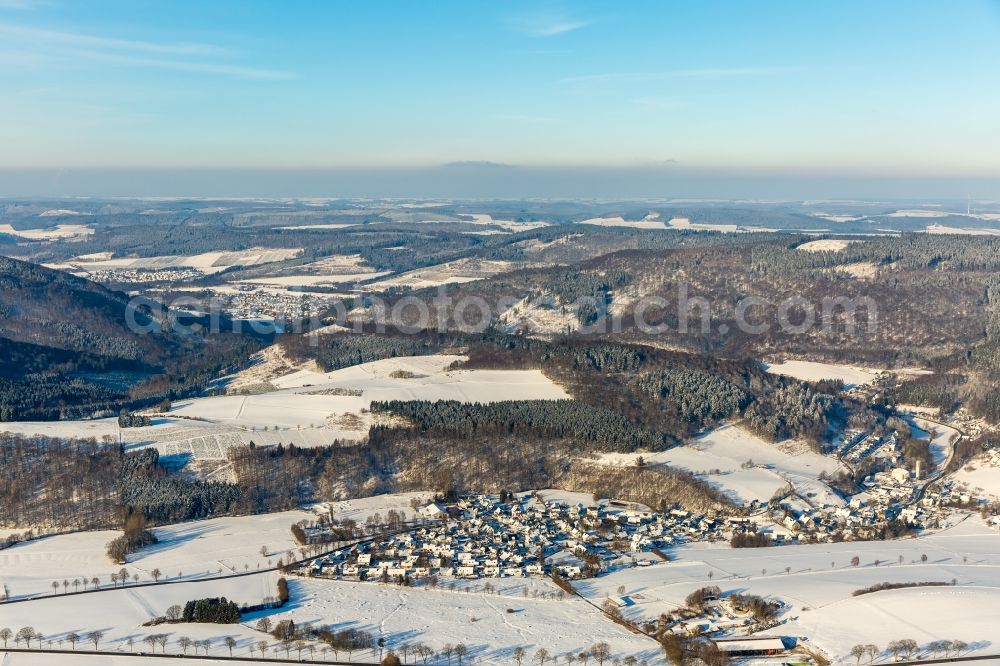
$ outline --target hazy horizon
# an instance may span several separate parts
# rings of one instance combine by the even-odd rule
[[[725,198],[908,197],[1000,198],[1000,1],[979,0],[953,5],[934,3],[703,3],[515,2],[498,5],[384,3],[379,5],[167,2],[0,0],[0,195],[209,196],[635,197],[668,196]]]
[[[580,167],[574,168],[467,165],[454,165],[417,169],[240,169],[170,168],[0,169],[0,197],[182,197],[215,198],[292,197],[456,199],[611,199],[824,200],[948,200],[965,204],[969,196],[974,203],[1000,201],[1000,180],[877,175],[815,174],[690,170],[679,167]]]

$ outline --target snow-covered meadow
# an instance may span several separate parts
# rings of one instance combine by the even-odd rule
[[[237,518],[222,518],[155,528],[160,543],[131,556],[126,568],[148,583],[155,567],[171,582],[183,570],[185,582],[110,590],[96,594],[51,595],[50,581],[98,575],[106,588],[109,572],[119,569],[104,557],[104,546],[115,532],[82,533],[45,538],[0,551],[0,582],[10,588],[12,599],[29,594],[44,595],[31,601],[0,606],[0,627],[32,626],[56,644],[69,632],[104,631],[103,649],[126,651],[129,638],[139,647],[147,634],[168,633],[172,651],[179,636],[213,640],[212,656],[227,656],[222,637],[233,636],[238,657],[247,655],[251,645],[263,639],[276,643],[253,628],[259,617],[363,630],[383,638],[389,650],[420,642],[439,651],[446,644],[465,643],[477,664],[509,664],[516,646],[533,653],[543,647],[555,656],[607,640],[617,658],[633,655],[655,665],[663,662],[656,644],[613,623],[586,601],[562,595],[547,579],[489,579],[451,582],[447,577],[439,588],[290,577],[291,602],[281,609],[248,613],[240,625],[141,625],[171,605],[206,596],[223,596],[252,605],[274,594],[275,573],[254,573],[255,568],[297,549],[288,530],[293,522],[323,513],[363,522],[368,516],[394,509],[412,513],[411,499],[427,500],[426,493],[408,493],[323,504],[301,511]],[[599,607],[608,598],[627,597],[626,617],[648,619],[678,609],[690,591],[714,583],[725,593],[750,593],[784,601],[783,624],[768,633],[808,637],[807,643],[844,662],[853,643],[870,642],[884,648],[890,639],[912,638],[922,645],[939,638],[964,640],[972,653],[988,654],[1000,647],[1000,629],[987,611],[1000,600],[1000,533],[973,515],[941,531],[896,541],[856,542],[734,549],[723,543],[689,543],[668,550],[671,561],[620,570],[575,584],[586,599]],[[706,456],[733,461],[753,440],[732,425],[706,438]],[[766,443],[752,454],[781,463],[783,473],[816,473],[815,462],[785,453]],[[881,583],[930,582],[948,585],[877,592],[854,598],[853,591]],[[538,492],[543,498],[592,505],[592,496],[549,489]],[[249,570],[249,576],[207,581],[221,569],[224,574]],[[267,559],[258,553],[266,545]]]
[[[51,228],[43,229],[16,230],[9,224],[0,224],[0,233],[25,239],[38,241],[61,240],[76,238],[82,238],[94,234],[94,228],[83,224],[59,224]],[[69,211],[56,211],[64,213],[69,213]],[[39,217],[45,217],[44,213]]]
[[[72,648],[66,638],[72,631],[83,637],[94,630],[104,633],[98,647],[103,650],[118,650],[129,652],[127,641],[132,638],[136,651],[150,649],[142,643],[146,635],[165,633],[170,635],[169,651],[181,653],[175,642],[180,635],[199,640],[211,639],[215,646],[212,653],[221,656],[229,654],[222,642],[223,636],[232,636],[238,639],[237,654],[246,654],[250,642],[261,638],[261,634],[244,625],[189,624],[142,627],[144,623],[163,614],[172,605],[183,605],[190,600],[211,597],[225,597],[241,604],[255,605],[276,594],[277,574],[264,573],[236,578],[130,588],[119,588],[96,593],[50,597],[20,603],[0,604],[0,627],[10,627],[15,631],[28,625],[53,642],[55,648]],[[85,638],[76,647],[81,651],[94,648]],[[100,663],[101,657],[95,657],[92,663]]]
[[[477,259],[460,259],[455,261],[417,269],[365,284],[363,288],[367,291],[379,292],[391,288],[403,288],[418,289],[451,284],[465,283],[483,279],[518,268],[520,265],[510,261]]]
[[[159,542],[130,556],[125,568],[131,575],[139,574],[141,582],[152,582],[152,571],[159,569],[163,580],[188,580],[223,574],[241,573],[272,565],[280,558],[288,559],[288,553],[298,548],[290,532],[291,525],[302,520],[312,520],[317,517],[308,511],[290,511],[256,516],[218,518],[157,527],[152,530]],[[70,581],[69,592],[87,588],[72,585],[73,581],[99,578],[101,587],[111,585],[110,575],[123,567],[110,561],[105,552],[107,543],[122,533],[114,531],[91,531],[46,537],[18,544],[0,551],[0,581],[10,599],[52,594],[51,582],[59,583],[59,593],[63,594],[62,580]],[[261,554],[261,548],[267,548],[267,557]]]
[[[302,254],[302,248],[254,248],[245,250],[228,252],[209,252],[196,255],[167,255],[151,257],[124,257],[114,258],[108,253],[80,256],[65,262],[71,268],[89,273],[107,270],[122,269],[146,269],[151,270],[162,269],[193,268],[207,274],[217,273],[233,266],[253,266],[286,260]]]
[[[754,500],[765,502],[778,491],[790,484],[803,496],[818,504],[841,505],[843,501],[820,479],[821,475],[831,475],[842,468],[835,459],[813,452],[804,444],[793,442],[777,445],[769,443],[738,425],[726,425],[694,439],[685,445],[654,453],[624,454],[603,454],[599,460],[612,464],[635,464],[640,455],[647,465],[665,464],[685,469],[700,476],[729,495],[734,501],[748,503]]]
[[[768,633],[809,638],[805,642],[843,663],[852,644],[872,642],[884,649],[889,639],[914,638],[921,646],[940,638],[964,640],[974,655],[995,652],[1000,643],[1000,628],[987,610],[1000,601],[1000,534],[973,516],[943,531],[898,541],[801,545],[735,550],[722,543],[693,543],[670,550],[671,562],[626,569],[576,583],[577,589],[596,606],[610,598],[628,597],[625,616],[647,619],[678,609],[689,592],[712,583],[724,591],[757,594],[787,602],[781,616],[786,622]],[[241,625],[180,625],[140,626],[172,605],[207,596],[224,596],[249,605],[275,593],[276,574],[260,573],[239,578],[120,589],[86,595],[51,596],[19,604],[0,605],[0,626],[32,626],[56,644],[69,632],[103,631],[102,649],[127,651],[128,638],[141,648],[144,635],[169,633],[168,653],[175,650],[178,636],[212,640],[211,655],[228,655],[221,639],[231,635],[236,641],[235,655],[244,657],[258,640],[276,643],[253,628],[259,617],[363,630],[385,639],[388,650],[421,642],[439,651],[446,644],[465,643],[476,663],[508,664],[517,646],[532,654],[541,647],[556,656],[607,640],[614,655],[662,663],[656,644],[611,622],[589,603],[563,595],[546,579],[503,579],[448,582],[436,589],[388,584],[289,578],[292,601],[282,609],[246,614]],[[293,514],[212,521],[219,528],[194,538],[182,535],[162,553],[155,547],[139,555],[138,564],[145,568],[175,552],[172,563],[203,561],[229,537],[247,551],[272,532],[277,535]],[[78,536],[52,538],[46,550],[28,543],[16,561],[6,560],[0,570],[68,571],[67,562],[91,556],[106,534],[94,533],[89,554]],[[370,511],[399,507],[408,496],[390,496],[335,504],[337,516],[361,518]],[[878,583],[945,582],[944,587],[919,587],[852,596],[853,591]],[[71,542],[63,541],[64,557],[54,557],[56,539],[72,539],[81,550],[73,552]],[[17,664],[45,663],[18,656]],[[234,533],[234,522],[246,521],[246,528]],[[371,655],[355,653],[354,660],[367,660]],[[559,497],[559,491],[543,491],[544,496]]]
[[[1000,533],[973,516],[948,529],[916,538],[881,542],[859,542],[736,549],[720,544],[695,543],[676,548],[669,553],[676,560],[650,567],[626,569],[578,584],[579,591],[597,603],[619,595],[619,585],[634,604],[622,610],[630,618],[650,618],[678,609],[690,592],[707,585],[718,585],[724,594],[738,592],[780,599],[790,604],[783,616],[788,622],[769,633],[810,637],[808,641],[839,661],[847,661],[850,647],[859,642],[874,643],[883,648],[889,640],[912,638],[922,645],[934,639],[962,639],[981,652],[995,652],[1000,645],[1000,628],[988,610],[1000,599]],[[854,590],[886,582],[945,582],[945,587],[922,587],[851,596]],[[851,565],[852,557],[859,557],[859,566]]]
[[[456,590],[400,587],[395,585],[309,580],[290,580],[290,588],[297,600],[290,610],[273,615],[274,620],[290,618],[298,624],[306,622],[342,627],[350,626],[387,637],[387,647],[398,648],[404,642],[420,642],[438,651],[446,644],[464,643],[477,663],[510,664],[514,647],[523,647],[531,657],[539,647],[554,655],[561,655],[571,651],[576,654],[601,641],[607,641],[617,657],[633,656],[658,664],[662,654],[655,642],[644,636],[634,634],[604,617],[601,612],[579,598],[568,596],[558,599],[559,589],[544,579],[500,579],[487,581],[459,581]],[[497,587],[494,593],[483,592],[483,585],[488,582]]]
[[[169,413],[154,416],[152,426],[120,429],[115,418],[82,421],[0,423],[0,431],[55,437],[107,438],[124,443],[128,448],[155,447],[162,456],[179,456],[178,460],[206,460],[226,464],[228,448],[253,443],[264,445],[283,443],[306,447],[330,445],[335,441],[364,441],[373,417],[367,410],[374,400],[451,400],[486,403],[507,400],[553,400],[570,398],[566,391],[537,370],[451,370],[450,365],[465,358],[454,354],[385,359],[324,373],[312,363],[295,366],[282,362],[273,366],[280,369],[274,377],[264,372],[229,378],[237,386],[269,382],[276,390],[250,395],[229,395],[186,399],[174,403]]]
[[[786,360],[782,362],[770,364],[765,368],[767,372],[789,376],[799,380],[813,382],[830,379],[843,381],[847,387],[871,383],[880,374],[878,370],[858,367],[800,360]]]
[[[450,355],[390,358],[326,373],[305,369],[295,371],[270,382],[280,390],[256,395],[198,398],[174,403],[170,415],[246,427],[308,428],[325,426],[330,417],[346,414],[358,414],[376,400],[454,400],[485,403],[505,400],[548,399],[569,398],[567,393],[537,370],[449,370],[450,364],[465,357]],[[362,395],[333,395],[339,389],[345,391],[360,391]]]
[[[664,230],[669,228],[665,222],[657,216],[655,217],[647,217],[641,220],[627,220],[620,216],[615,217],[605,217],[593,218],[582,220],[579,224],[608,227],[624,227],[647,230]]]
[[[273,623],[291,618],[298,626],[308,622],[337,629],[359,629],[384,640],[385,649],[402,651],[402,645],[421,643],[439,651],[447,644],[464,643],[476,664],[510,664],[514,648],[523,647],[530,657],[541,647],[554,656],[584,650],[604,640],[618,658],[633,655],[652,664],[662,663],[657,643],[613,623],[585,601],[575,597],[556,598],[560,590],[543,579],[495,580],[496,592],[483,592],[483,582],[458,584],[457,589],[406,588],[391,584],[329,581],[289,578],[290,602],[282,609],[248,613],[238,625],[170,624],[147,627],[140,626],[175,604],[183,605],[187,600],[221,595],[240,603],[255,603],[274,594],[277,575],[268,573],[226,580],[112,590],[96,594],[49,598],[20,604],[0,605],[0,626],[33,626],[57,647],[70,648],[64,637],[72,631],[82,636],[95,629],[104,633],[100,649],[127,651],[130,638],[138,651],[144,648],[143,638],[151,634],[168,633],[167,652],[180,653],[176,641],[181,635],[198,640],[211,639],[211,655],[228,656],[223,637],[235,638],[234,655],[248,656],[251,646],[264,639],[272,648],[278,642],[253,628],[259,618],[268,617]],[[351,660],[372,662],[372,653],[355,651]],[[93,646],[83,641],[76,646],[84,652]]]
[[[817,239],[819,240],[809,241],[797,246],[795,249],[808,252],[835,252],[843,250],[850,244],[857,241],[842,239]]]
[[[151,572],[159,568],[163,580],[194,580],[214,576],[249,572],[275,565],[278,559],[289,560],[290,556],[299,557],[299,546],[292,537],[291,526],[303,520],[314,521],[321,515],[362,524],[377,514],[383,517],[392,509],[410,518],[414,517],[413,500],[427,503],[433,496],[427,492],[409,492],[322,503],[299,510],[249,516],[224,517],[160,526],[151,529],[159,542],[130,555],[124,567],[133,575],[139,574],[141,583],[152,582]],[[10,599],[52,594],[51,582],[60,583],[59,594],[86,589],[91,586],[72,586],[73,581],[99,577],[101,588],[110,585],[110,575],[123,567],[110,561],[105,552],[107,543],[122,533],[110,530],[96,530],[49,536],[21,543],[0,551],[0,581]],[[67,591],[61,585],[63,580],[69,581],[70,586]]]

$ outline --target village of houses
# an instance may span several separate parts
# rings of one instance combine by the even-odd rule
[[[601,502],[594,506],[523,495],[506,502],[495,496],[471,496],[450,505],[431,503],[420,509],[425,525],[378,541],[361,543],[311,561],[307,570],[310,576],[402,581],[410,577],[440,576],[469,579],[559,574],[566,579],[578,578],[625,566],[648,566],[667,557],[662,550],[687,540],[724,539],[726,521],[675,509],[668,513],[651,512],[642,507],[615,502]]]
[[[669,549],[694,541],[729,541],[736,535],[764,534],[771,545],[868,539],[896,520],[913,529],[935,528],[948,514],[953,501],[969,502],[968,495],[952,496],[950,479],[924,491],[918,479],[899,467],[875,474],[865,483],[866,489],[844,505],[815,507],[796,495],[789,495],[760,513],[748,516],[723,516],[715,513],[697,514],[678,509],[656,513],[643,506],[605,500],[593,503],[541,498],[537,493],[506,497],[476,495],[448,504],[433,502],[418,510],[424,524],[381,539],[361,542],[310,561],[302,573],[315,577],[402,582],[428,576],[467,579],[557,575],[566,579],[587,578],[628,567],[645,567],[669,559]]]
[[[670,549],[685,543],[704,541],[736,541],[738,535],[763,536],[763,546],[885,539],[888,529],[912,531],[937,529],[946,524],[956,508],[970,509],[983,500],[954,477],[903,468],[898,438],[894,431],[880,438],[866,431],[847,431],[837,452],[842,460],[855,464],[865,459],[875,463],[856,494],[844,497],[833,494],[819,498],[800,494],[790,487],[766,503],[752,502],[744,515],[696,514],[676,508],[658,513],[644,506],[611,500],[592,501],[569,494],[544,498],[538,492],[505,496],[470,496],[451,503],[433,502],[418,509],[422,524],[381,539],[365,541],[313,560],[299,572],[313,577],[404,582],[425,578],[473,579],[556,575],[567,580],[592,577],[631,567],[646,567],[669,559]]]
[[[792,486],[767,502],[753,502],[742,514],[694,513],[676,508],[658,512],[641,505],[556,491],[547,491],[498,496],[477,495],[415,507],[420,518],[388,536],[378,536],[313,559],[294,573],[312,578],[430,586],[467,587],[468,581],[482,580],[484,592],[497,591],[493,578],[551,577],[563,591],[554,594],[579,593],[573,581],[666,564],[678,547],[699,542],[728,542],[735,546],[739,536],[765,537],[754,545],[778,546],[796,544],[878,540],[946,528],[988,501],[952,474],[945,475],[941,466],[928,472],[904,467],[898,436],[892,431],[879,438],[868,432],[846,432],[837,455],[849,466],[865,461],[873,463],[854,495],[798,493]],[[764,601],[759,597],[723,591],[710,585],[699,590],[706,603],[682,605],[656,619],[628,614],[624,623],[635,631],[712,637],[712,644],[729,657],[758,658],[786,654],[796,643],[796,638],[768,635],[773,628],[798,619],[786,597],[769,595],[770,616],[758,618],[742,600]],[[618,618],[644,595],[604,586],[609,591],[600,608],[609,617]],[[981,464],[1000,467],[1000,452],[987,452]],[[987,522],[1000,528],[997,517]]]

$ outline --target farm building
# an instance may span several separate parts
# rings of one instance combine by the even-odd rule
[[[744,637],[728,639],[719,639],[714,642],[721,652],[730,657],[745,657],[778,655],[786,651],[783,641],[780,637],[764,636],[760,637]]]

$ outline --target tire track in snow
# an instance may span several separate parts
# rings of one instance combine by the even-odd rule
[[[498,613],[503,621],[504,625],[512,630],[523,640],[527,640],[526,636],[534,637],[535,633],[526,627],[521,627],[513,625],[509,620],[506,612],[502,612],[489,600],[488,596],[484,594],[483,597],[485,604]]]
[[[405,606],[409,596],[401,590],[396,590],[399,599],[398,603],[394,609],[380,619],[379,626],[379,631],[380,635],[384,636],[386,635],[385,626],[386,622],[390,619],[400,610]]]

